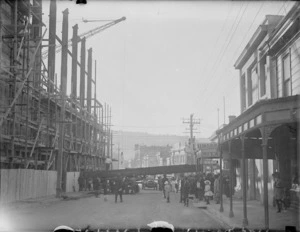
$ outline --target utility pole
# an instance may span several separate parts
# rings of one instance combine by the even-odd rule
[[[195,141],[195,137],[193,135],[194,127],[196,124],[200,124],[200,119],[193,119],[194,114],[191,114],[190,117],[190,119],[188,120],[183,119],[183,123],[185,124],[189,124],[190,136],[189,142],[192,153],[193,158],[193,162],[196,166],[197,168],[196,156]]]

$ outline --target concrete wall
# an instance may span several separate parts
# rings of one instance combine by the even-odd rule
[[[27,169],[1,169],[0,196],[0,203],[6,203],[33,198],[36,198],[48,196],[55,195],[56,191],[56,187],[57,175],[56,171],[35,170]]]

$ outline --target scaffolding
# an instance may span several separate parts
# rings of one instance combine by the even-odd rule
[[[68,51],[68,8],[63,13],[63,27],[61,40],[56,33],[56,0],[51,0],[50,7],[48,38],[45,38],[47,27],[42,21],[42,0],[5,0],[0,2],[0,135],[0,160],[1,168],[26,168],[48,170],[62,170],[62,182],[64,182],[65,173],[69,171],[92,170],[107,170],[106,158],[111,156],[111,130],[110,125],[111,111],[108,107],[104,107],[97,99],[96,92],[96,60],[95,64],[95,78],[92,77],[92,49],[88,49],[87,56],[87,70],[85,70],[86,52],[86,43],[85,38],[78,40],[78,25],[73,26],[72,51]],[[55,69],[56,43],[60,43],[62,47],[61,56],[60,87],[58,87],[57,73]],[[66,95],[68,56],[72,58],[71,91],[70,97]],[[77,67],[80,68],[80,93],[77,97]],[[43,49],[48,49],[48,63],[43,62],[42,55]],[[81,52],[80,63],[78,59],[78,47],[81,43]],[[94,96],[92,96],[92,88],[94,84]],[[42,43],[46,41],[46,46]]]

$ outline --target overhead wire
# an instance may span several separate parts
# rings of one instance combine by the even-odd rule
[[[256,19],[264,4],[264,2],[263,1],[257,13],[252,21],[251,25],[249,27],[248,32],[244,37],[242,40],[242,41],[239,46],[236,50],[230,62],[231,64],[235,57],[238,50],[239,50],[245,39],[246,37],[247,39],[248,35],[251,31],[253,25]],[[222,93],[224,93],[223,96],[230,88],[230,95],[234,92],[233,89],[234,90],[240,85],[236,85],[232,90],[232,84],[230,80],[226,86],[225,88],[226,90]],[[283,10],[287,2],[286,0],[282,5],[278,12],[277,11],[277,15]],[[217,89],[220,84],[220,82],[218,82],[216,87]],[[231,80],[234,77],[235,76],[231,75]]]
[[[247,3],[242,13],[242,14],[238,20],[237,24],[236,24],[233,32],[231,33],[230,38],[222,52],[220,56],[218,58],[220,59],[217,59],[216,63],[220,64],[222,61],[227,49],[228,49],[229,45],[231,42],[236,32],[238,27],[239,27],[241,20],[243,17],[248,6],[248,1]],[[212,76],[213,77],[209,78],[209,81],[206,86],[208,87],[213,79],[214,79],[218,76],[216,76],[217,70],[219,70],[220,65],[217,67],[212,69]],[[204,93],[204,101],[205,103],[208,97],[208,96],[207,92],[209,88],[206,88],[205,92]],[[242,9],[241,7],[240,11]]]
[[[232,25],[230,30],[229,31],[229,32],[226,37],[224,44],[224,46],[229,37],[239,16],[241,11],[243,7],[243,3],[244,4],[243,2],[239,10],[237,15],[236,16],[233,24]],[[201,85],[204,87],[206,87],[209,80],[210,75],[207,74],[211,74],[206,72],[202,75],[205,76],[204,83]],[[212,68],[210,69],[213,70],[217,64],[219,55],[222,53],[223,50],[222,47],[218,55],[216,56],[217,58],[213,64]]]
[[[231,64],[235,58],[237,53],[241,47],[244,42],[246,38],[248,38],[250,32],[252,32],[252,28],[256,19],[263,7],[265,2],[262,2],[259,8],[250,25],[247,30],[247,32],[243,38],[241,42],[235,51],[233,55],[231,60],[230,60],[229,64]],[[228,91],[226,89],[230,87],[232,90],[231,79],[235,76],[233,75],[229,75],[230,77],[230,81],[226,81],[228,82],[225,88],[226,90],[227,91],[223,91],[223,93]],[[216,87],[217,89],[221,82],[218,82]],[[237,86],[235,86],[234,88],[235,90]],[[230,92],[233,93],[233,91]],[[224,93],[223,95],[225,95]]]
[[[217,43],[218,45],[219,40],[221,37],[225,28],[226,23],[227,24],[229,17],[230,14],[232,10],[233,6],[233,4],[230,4],[230,8],[227,14],[226,19],[223,24],[220,32],[215,42],[213,47],[216,47]],[[213,55],[213,53],[210,53],[210,55],[208,59],[206,60],[207,62],[205,63],[203,73],[206,73],[208,65],[208,63],[211,59]]]
[[[236,50],[230,62],[231,64],[235,58],[237,53],[239,50],[245,39],[246,37],[247,39],[248,35],[252,30],[251,30],[254,23],[256,19],[264,4],[264,2],[262,2],[262,6],[261,4],[260,8],[254,18],[248,30],[248,32],[244,37],[238,48]],[[277,15],[281,12],[285,5],[286,5],[287,1],[285,1],[278,12],[277,11]],[[226,93],[230,86],[230,82],[229,80],[229,84],[226,85]],[[232,91],[231,92],[232,94]]]

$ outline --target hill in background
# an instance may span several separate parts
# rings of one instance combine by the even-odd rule
[[[183,144],[188,141],[188,136],[166,135],[159,135],[139,132],[119,131],[114,131],[113,134],[114,153],[117,153],[118,147],[119,145],[120,150],[124,155],[124,159],[126,160],[134,158],[134,146],[135,144],[151,146],[151,145],[156,146],[165,146],[169,145],[172,146],[173,144],[181,142]],[[209,139],[205,138],[196,138],[197,143],[198,142],[210,142]]]

